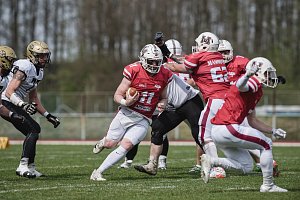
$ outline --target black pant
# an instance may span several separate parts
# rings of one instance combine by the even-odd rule
[[[41,131],[40,125],[28,114],[20,107],[17,106],[8,101],[2,100],[2,104],[8,109],[13,112],[23,116],[25,117],[25,119],[24,123],[17,122],[10,119],[11,118],[2,117],[6,120],[13,124],[15,128],[21,132],[22,134],[26,136],[26,137],[23,143],[23,149],[21,158],[25,157],[29,159],[29,163],[33,163],[34,161],[35,156],[36,152],[36,143],[39,137],[39,134]]]
[[[181,123],[182,121],[187,120],[190,126],[192,135],[196,143],[201,147],[199,140],[198,141],[199,127],[198,123],[200,116],[201,112],[204,108],[204,106],[202,100],[199,95],[196,95],[195,97],[191,99],[186,102],[180,107],[174,111],[165,111],[161,113],[157,119],[153,121],[152,126],[152,133],[151,142],[157,145],[161,145],[163,141],[163,135],[167,133],[173,129]]]

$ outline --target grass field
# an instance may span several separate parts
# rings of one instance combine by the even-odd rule
[[[191,146],[170,146],[168,158],[168,169],[165,171],[160,171],[155,177],[140,173],[133,169],[119,169],[115,166],[105,172],[104,177],[108,180],[104,182],[95,182],[89,180],[90,175],[94,168],[97,168],[111,150],[105,150],[96,156],[92,152],[92,147],[85,145],[81,146],[61,145],[38,145],[36,161],[37,169],[48,176],[35,179],[28,179],[19,177],[15,175],[15,170],[18,164],[22,145],[12,145],[8,150],[0,150],[0,161],[1,165],[0,172],[0,199],[95,199],[109,199],[111,200],[120,199],[124,200],[129,199],[165,199],[203,199],[207,200],[214,199],[220,200],[227,199],[254,199],[259,200],[266,199],[270,200],[281,199],[300,199],[300,147],[274,147],[274,157],[278,162],[281,172],[280,176],[274,179],[278,185],[289,190],[289,193],[260,193],[259,188],[262,182],[262,178],[260,174],[254,172],[248,175],[242,175],[235,173],[227,173],[227,178],[223,179],[215,179],[206,184],[199,178],[199,174],[190,174],[188,171],[194,163],[195,157],[195,147]],[[148,156],[149,146],[140,146],[137,156],[134,163],[144,163]]]

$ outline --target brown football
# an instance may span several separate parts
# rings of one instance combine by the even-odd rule
[[[134,88],[132,87],[131,86],[128,90],[130,96],[134,96],[137,92],[138,91]]]

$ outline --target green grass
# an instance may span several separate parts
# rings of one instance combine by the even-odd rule
[[[119,169],[115,166],[105,172],[104,177],[108,180],[103,182],[98,182],[90,181],[89,178],[92,171],[99,166],[110,150],[105,150],[97,155],[92,154],[92,146],[72,146],[38,145],[36,159],[37,169],[47,175],[47,177],[32,179],[21,178],[15,175],[15,170],[19,161],[22,145],[12,145],[8,150],[0,150],[0,161],[1,165],[0,172],[0,199],[81,199],[108,199],[112,200],[119,199],[144,199],[203,199],[207,200],[212,199],[248,199],[266,199],[270,200],[281,199],[300,199],[300,147],[274,147],[274,157],[278,162],[281,172],[280,176],[274,179],[278,185],[289,190],[289,193],[271,193],[265,194],[259,192],[259,188],[262,182],[262,176],[258,173],[252,173],[249,175],[242,175],[234,173],[227,173],[227,178],[223,179],[215,179],[206,184],[199,178],[199,174],[191,174],[187,172],[195,162],[195,147],[191,146],[170,146],[168,161],[168,169],[165,171],[161,171],[155,176],[150,176],[146,174],[140,173],[133,169]],[[137,156],[134,163],[144,163],[147,159],[149,150],[149,146],[140,146]]]

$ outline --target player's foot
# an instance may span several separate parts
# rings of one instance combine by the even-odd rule
[[[117,168],[122,168],[127,169],[131,167],[133,160],[125,160],[124,163],[123,163]]]
[[[159,156],[158,169],[165,170],[167,169],[167,162],[166,164],[167,157],[165,156]]]
[[[154,161],[149,161],[148,164],[144,165],[135,165],[134,168],[139,171],[145,173],[149,174],[150,175],[156,175],[157,173],[157,163]]]
[[[101,173],[99,173],[95,168],[90,177],[90,180],[97,181],[104,181],[107,179],[104,179]]]
[[[201,165],[197,165],[197,164],[193,166],[189,171],[189,173],[196,173],[201,171]]]
[[[261,185],[260,190],[260,192],[288,192],[288,190],[281,188],[273,184],[274,185],[269,186],[265,185]]]
[[[32,163],[28,165],[28,170],[29,168],[30,172],[36,175],[36,177],[38,177],[45,176],[43,174],[37,171],[34,163]]]
[[[94,147],[93,149],[93,153],[96,154],[100,153],[104,148],[105,138],[104,136],[104,138],[97,142]]]
[[[210,172],[211,166],[210,158],[207,154],[203,154],[201,157],[201,176],[204,182],[204,183],[208,183],[209,179]]]
[[[22,165],[20,164],[18,168],[16,170],[16,174],[19,176],[29,178],[36,178],[36,175],[32,173],[29,169],[27,165]]]

